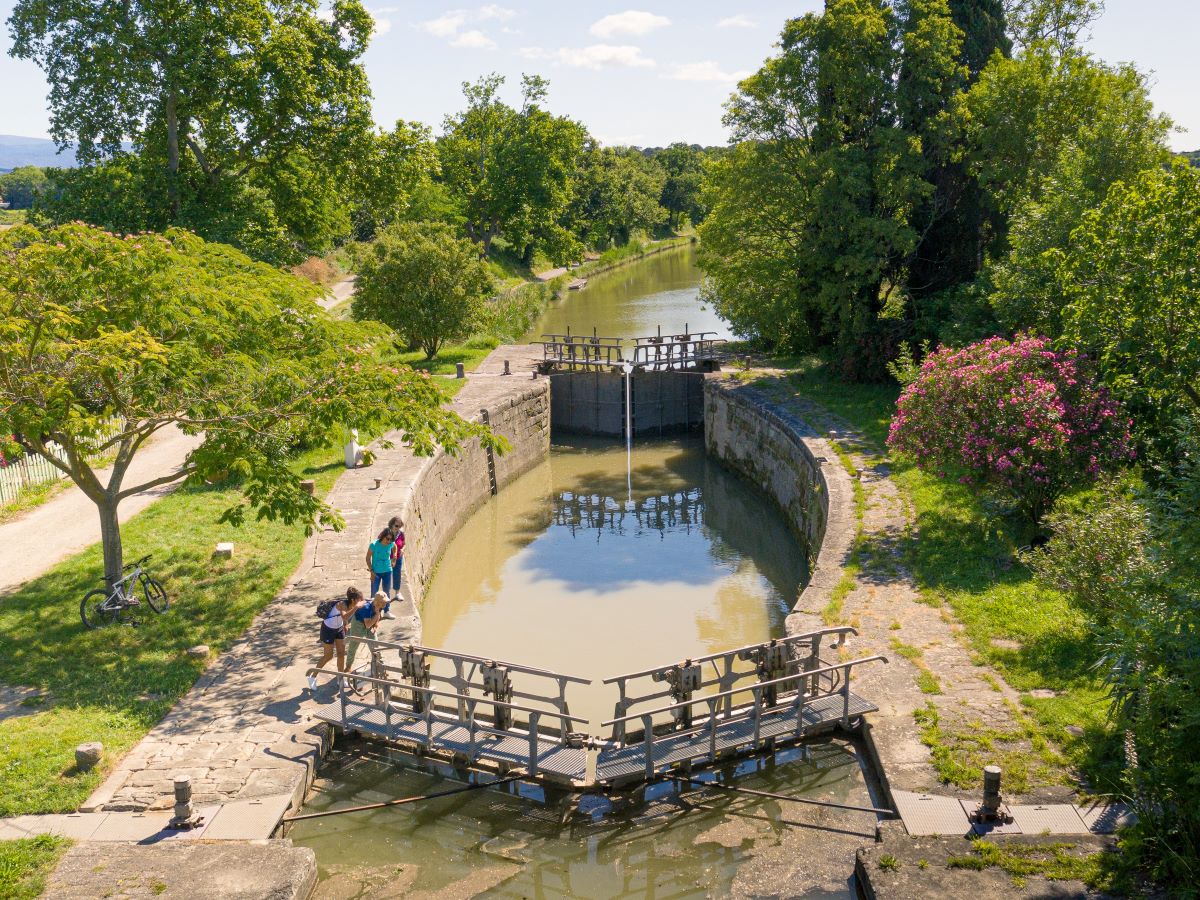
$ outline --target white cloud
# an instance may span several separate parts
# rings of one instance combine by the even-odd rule
[[[675,80],[699,82],[722,82],[731,83],[740,81],[752,74],[747,71],[725,72],[715,61],[706,61],[676,65],[667,77]]]
[[[742,14],[732,16],[721,19],[716,26],[720,28],[753,28],[757,27],[757,22]]]
[[[469,30],[457,35],[449,42],[451,47],[467,49],[495,49],[496,43],[481,31],[477,30]]]
[[[514,10],[494,4],[488,4],[479,8],[477,15],[479,21],[497,20],[495,21],[505,22],[517,15]]]
[[[656,29],[670,24],[670,18],[643,11],[628,10],[622,13],[605,16],[592,24],[589,30],[592,35],[602,38],[608,38],[620,35],[642,36]]]
[[[451,10],[434,19],[423,22],[420,27],[428,33],[437,37],[449,37],[455,34],[458,30],[467,20],[467,12],[463,10]]]
[[[595,69],[614,67],[631,67],[635,68],[652,67],[656,65],[655,60],[642,56],[641,48],[628,45],[595,44],[579,48],[561,48],[551,51],[536,47],[521,48],[518,52],[524,58],[534,60],[546,60],[569,67]]]
[[[392,22],[388,19],[380,17],[377,12],[371,12],[372,17],[375,25],[374,36],[378,37],[387,34],[392,28]]]

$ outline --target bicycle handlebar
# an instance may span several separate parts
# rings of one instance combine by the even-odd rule
[[[151,553],[134,562],[123,565],[123,571],[129,570],[140,566],[146,562],[151,558]]]

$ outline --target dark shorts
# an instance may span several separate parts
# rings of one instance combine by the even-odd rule
[[[338,640],[344,640],[346,636],[345,628],[333,629],[322,623],[320,631],[320,643],[328,645],[332,645]]]

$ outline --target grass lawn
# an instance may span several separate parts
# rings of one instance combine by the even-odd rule
[[[172,604],[166,615],[138,612],[139,626],[118,625],[87,632],[79,619],[79,602],[84,593],[101,583],[102,569],[99,544],[64,562],[0,601],[0,683],[38,687],[52,699],[45,711],[0,722],[0,816],[73,811],[101,781],[113,762],[145,735],[191,686],[205,665],[186,656],[185,649],[202,642],[218,652],[229,646],[246,628],[256,613],[276,595],[300,561],[306,537],[303,528],[253,519],[240,529],[215,523],[221,511],[239,500],[239,493],[225,486],[184,487],[157,502],[122,526],[126,560],[153,553],[147,569],[167,587]],[[295,462],[298,470],[316,481],[318,493],[325,494],[343,468],[337,447],[308,452]],[[74,770],[73,747],[90,739],[104,743],[106,763],[89,774]],[[233,560],[215,561],[210,554],[219,540],[231,540],[237,545]]]
[[[34,838],[4,841],[0,841],[0,895],[7,900],[25,900],[38,897],[44,889],[46,877],[71,844],[70,840],[50,835],[42,835]]]
[[[1015,554],[1020,544],[1016,529],[1000,513],[962,485],[921,472],[909,460],[891,459],[892,474],[912,508],[920,538],[907,541],[906,556],[926,603],[949,607],[964,627],[969,644],[978,659],[997,670],[1012,687],[1021,692],[1027,727],[1061,747],[1069,761],[1087,778],[1093,790],[1108,790],[1120,768],[1120,743],[1106,723],[1107,707],[1103,692],[1091,668],[1096,656],[1083,617],[1059,594],[1039,588]],[[884,447],[898,389],[895,385],[855,385],[837,380],[822,361],[812,358],[789,358],[772,362],[790,371],[789,379],[799,394],[816,401],[851,424],[879,447]],[[1053,691],[1055,695],[1036,698],[1028,693],[1037,689]],[[953,768],[945,767],[943,776],[957,781]]]

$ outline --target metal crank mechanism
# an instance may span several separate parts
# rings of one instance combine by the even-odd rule
[[[410,645],[399,651],[402,675],[416,688],[429,688],[431,667],[427,654]],[[425,711],[425,695],[420,691],[413,691],[413,706],[414,712],[421,713]]]
[[[738,659],[745,661],[754,661],[755,670],[760,682],[772,682],[785,677],[788,673],[789,664],[793,661],[790,645],[779,643],[776,638],[767,643],[738,652]],[[768,683],[763,689],[763,704],[769,708],[777,703],[780,683]]]
[[[513,688],[508,667],[498,666],[494,661],[487,660],[481,668],[484,696],[489,696],[498,703],[494,708],[494,714],[493,719],[495,727],[499,729],[508,729],[512,727],[512,709],[499,704],[507,704],[512,702]]]
[[[701,666],[687,659],[680,663],[652,674],[653,681],[666,683],[676,704],[688,704],[694,692],[700,689],[702,682]],[[685,729],[692,726],[692,713],[690,705],[685,705],[671,711],[677,727]]]

